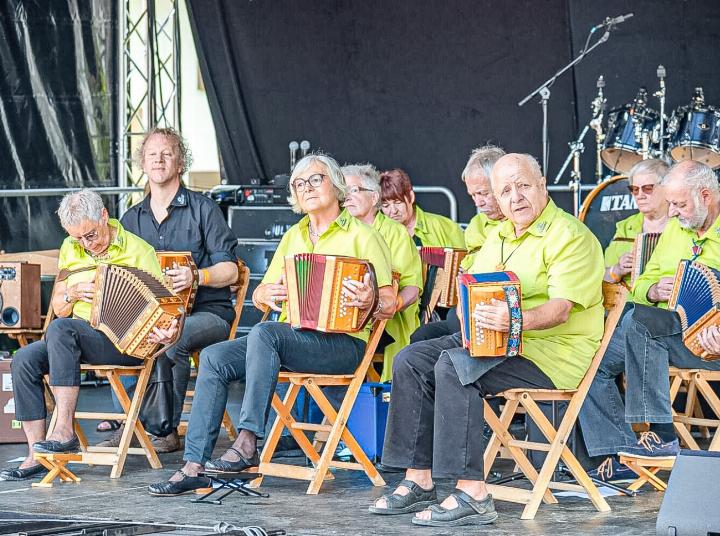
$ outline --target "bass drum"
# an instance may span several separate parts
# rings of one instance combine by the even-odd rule
[[[629,182],[626,176],[618,175],[605,180],[589,193],[583,203],[578,217],[597,237],[604,251],[614,236],[616,223],[638,212],[637,204],[628,189]]]

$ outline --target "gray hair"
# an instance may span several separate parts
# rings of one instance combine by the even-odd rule
[[[381,194],[380,175],[379,171],[371,164],[367,163],[368,164],[354,164],[343,166],[341,169],[344,177],[355,176],[359,177],[363,187],[378,194],[378,200],[374,208],[379,209],[382,204]]]
[[[685,160],[677,163],[670,167],[668,171],[663,178],[660,184],[665,184],[670,181],[673,175],[678,174],[683,185],[696,193],[703,189],[708,189],[717,195],[720,191],[717,178],[714,171],[710,167],[703,163],[691,160]]]
[[[102,217],[104,206],[102,199],[99,194],[92,190],[88,189],[82,189],[82,190],[66,194],[62,199],[57,213],[61,224],[64,229],[78,225],[86,220],[94,222],[99,222]]]
[[[500,158],[507,153],[502,148],[489,144],[473,150],[465,167],[462,172],[461,178],[464,183],[472,171],[481,170],[489,179],[493,167]]]
[[[645,160],[642,160],[633,166],[628,173],[628,178],[631,185],[636,174],[653,174],[657,178],[656,183],[661,183],[663,179],[671,167],[664,161],[659,159],[649,159]]]
[[[290,204],[293,211],[297,213],[302,212],[292,184],[295,179],[308,168],[311,164],[316,163],[322,164],[325,168],[334,190],[337,200],[341,203],[345,201],[347,188],[343,174],[339,165],[335,159],[327,155],[319,153],[311,153],[302,158],[293,169],[288,185],[290,194],[287,199]]]

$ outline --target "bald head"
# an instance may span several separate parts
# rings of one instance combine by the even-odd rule
[[[536,219],[547,205],[548,197],[544,179],[538,163],[531,155],[526,154],[510,153],[499,159],[493,168],[491,175],[491,180],[493,192],[503,213],[514,225],[518,237]]]

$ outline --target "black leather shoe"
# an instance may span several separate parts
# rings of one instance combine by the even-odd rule
[[[205,466],[206,472],[227,473],[236,473],[244,471],[249,468],[259,466],[260,462],[259,457],[259,453],[256,451],[251,458],[246,458],[236,449],[231,446],[228,450],[235,452],[240,457],[239,461],[232,462],[219,458],[206,462]]]
[[[208,488],[212,486],[210,479],[206,477],[190,477],[180,470],[179,471],[183,476],[182,480],[174,482],[168,481],[155,484],[148,486],[148,494],[155,496],[175,496],[193,492],[198,489],[204,488]]]
[[[21,467],[3,469],[0,473],[0,481],[21,481],[45,475],[48,470],[41,463],[33,466],[25,468],[19,468]]]
[[[402,473],[406,471],[406,469],[404,468],[399,468],[386,465],[382,463],[379,462],[375,464],[376,469],[381,472],[388,473]]]
[[[66,442],[62,442],[54,440],[49,440],[37,442],[33,444],[32,448],[34,452],[43,453],[74,453],[80,451],[80,443],[78,437],[75,435],[72,439]]]

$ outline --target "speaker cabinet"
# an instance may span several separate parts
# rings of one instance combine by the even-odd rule
[[[0,262],[0,328],[11,328],[34,329],[41,328],[40,271],[40,265],[21,262]]]
[[[658,516],[656,527],[656,536],[720,536],[720,466],[720,452],[683,450],[676,458]]]

